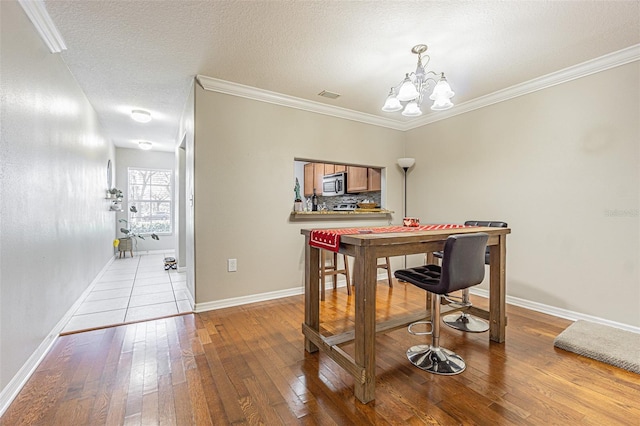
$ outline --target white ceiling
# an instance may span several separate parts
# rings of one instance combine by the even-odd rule
[[[407,120],[398,113],[384,113],[380,109],[391,86],[398,84],[406,72],[414,71],[417,57],[409,51],[413,45],[423,43],[429,45],[430,70],[443,71],[456,94],[452,101],[459,104],[624,48],[640,43],[640,5],[639,1],[292,1],[93,0],[45,0],[46,8],[69,48],[61,54],[97,112],[105,129],[118,147],[136,147],[138,140],[151,140],[159,150],[173,150],[177,137],[178,125],[194,76],[202,75],[403,122]],[[133,107],[151,111],[155,120],[146,124],[135,123],[127,115]],[[317,95],[323,90],[339,93],[341,97],[333,101]],[[439,114],[424,108],[426,114]]]

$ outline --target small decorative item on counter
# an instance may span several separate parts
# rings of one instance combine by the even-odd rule
[[[300,193],[300,185],[298,179],[297,177],[294,189],[295,194],[294,207],[294,211],[297,212],[302,212],[303,210],[303,206],[302,199]]]
[[[357,203],[358,208],[362,210],[368,210],[375,209],[376,207],[376,202],[373,200],[365,199]]]
[[[411,217],[405,217],[403,220],[403,225],[406,227],[415,227],[419,226],[420,223],[419,218]]]
[[[312,211],[312,202],[311,197],[310,197],[306,199],[306,207],[305,211],[309,211],[308,212]]]
[[[316,194],[316,188],[313,189],[312,202],[312,211],[318,211],[318,198]]]

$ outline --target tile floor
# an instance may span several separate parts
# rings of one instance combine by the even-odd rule
[[[165,271],[163,259],[167,256],[174,256],[173,252],[164,254],[151,254],[115,259],[76,311],[61,333],[65,333],[157,318],[192,311],[188,298],[186,287],[186,273],[173,270]]]

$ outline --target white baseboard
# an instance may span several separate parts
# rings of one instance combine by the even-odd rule
[[[38,347],[27,360],[6,386],[0,391],[0,416],[2,416],[44,358],[48,353],[64,328],[80,305],[85,299],[108,268],[115,259],[115,254],[107,263],[81,295],[71,307],[43,340]]]
[[[134,254],[138,255],[142,255],[163,254],[169,254],[173,255],[175,250],[173,249],[169,249],[165,250],[139,250],[141,251],[134,250]]]
[[[609,320],[560,308],[507,295],[505,303],[558,317],[575,321],[580,320],[584,320],[625,330],[636,333],[640,333],[640,327],[630,325]],[[469,293],[485,298],[489,298],[489,291],[485,289],[472,288]]]

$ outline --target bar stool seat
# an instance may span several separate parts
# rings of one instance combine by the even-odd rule
[[[327,264],[327,257],[326,259],[327,250],[320,250],[320,269],[319,269],[321,284],[321,300],[325,301],[325,285],[327,276],[332,276],[333,288],[337,289],[337,275],[341,274],[345,276],[346,280],[347,293],[351,296],[351,284],[348,259],[346,255],[342,254],[343,260],[343,268],[338,269],[338,253],[332,253],[332,264]]]

